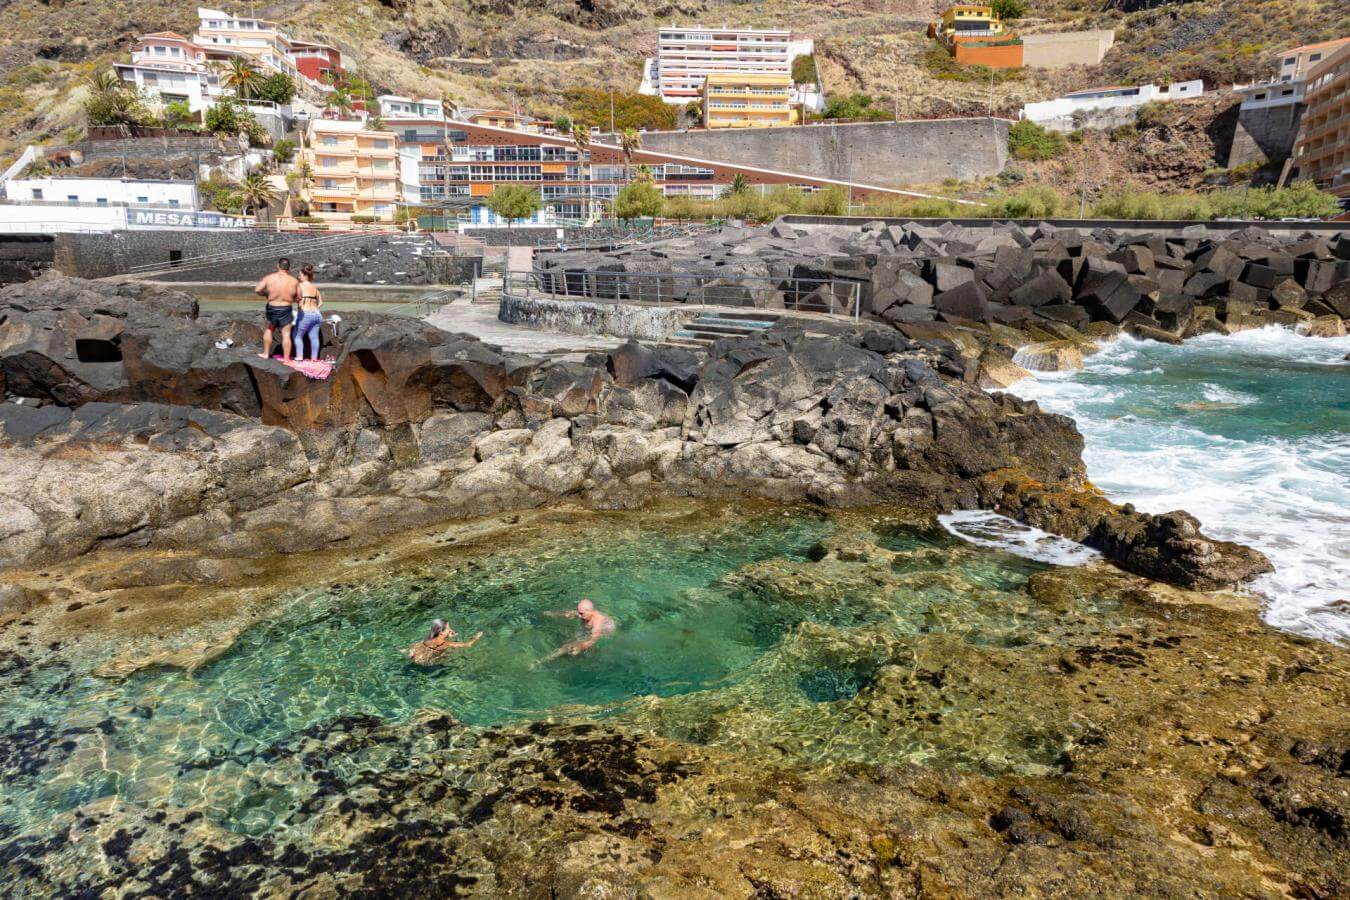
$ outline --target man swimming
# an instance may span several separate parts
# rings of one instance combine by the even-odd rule
[[[265,359],[270,358],[274,332],[280,330],[284,361],[289,362],[292,356],[292,346],[291,333],[293,321],[292,307],[298,296],[299,282],[290,272],[290,259],[283,257],[278,260],[277,269],[260,280],[255,287],[255,293],[266,298],[264,321],[263,352],[259,355]]]
[[[591,600],[582,598],[575,611],[564,611],[547,613],[552,616],[579,619],[588,632],[587,636],[567,643],[552,653],[546,660],[552,660],[565,655],[579,655],[594,646],[601,638],[613,635],[617,629],[613,619],[596,609]]]
[[[483,635],[482,631],[477,632],[472,639],[466,642],[457,642],[453,640],[458,634],[443,620],[438,619],[433,622],[432,627],[426,638],[403,651],[414,663],[425,664],[437,661],[446,650],[472,647]]]

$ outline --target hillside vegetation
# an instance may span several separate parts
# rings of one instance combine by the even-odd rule
[[[414,95],[450,94],[465,105],[518,105],[531,112],[552,117],[572,114],[579,89],[634,91],[640,80],[642,59],[654,52],[657,25],[695,22],[763,26],[785,23],[817,40],[817,65],[832,94],[867,93],[877,107],[904,117],[987,112],[1010,114],[1024,103],[1098,83],[1202,76],[1214,80],[1246,79],[1269,71],[1269,53],[1290,44],[1330,37],[1343,25],[1343,0],[1193,0],[1189,2],[1070,0],[1033,0],[1024,28],[1116,27],[1118,44],[1100,68],[1003,74],[952,70],[921,33],[939,5],[928,0],[836,0],[829,2],[690,0],[676,5],[650,0],[304,0],[252,5],[256,13],[293,26],[301,36],[330,40],[379,89]],[[79,134],[84,77],[125,57],[136,33],[167,29],[191,33],[197,3],[160,0],[11,0],[0,9],[0,156],[10,156],[25,143],[68,140]]]

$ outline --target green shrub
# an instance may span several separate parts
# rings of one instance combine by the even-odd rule
[[[818,80],[818,75],[814,55],[799,55],[792,60],[791,69],[791,79],[796,84],[816,84]]]
[[[1139,128],[1157,127],[1165,123],[1167,118],[1166,104],[1156,101],[1150,101],[1139,108],[1136,114],[1136,123]]]
[[[630,92],[604,90],[588,88],[578,88],[567,92],[568,115],[573,122],[610,123],[611,97],[613,102],[614,127],[620,131],[625,129],[670,130],[677,125],[677,108],[666,103],[659,97]]]
[[[372,224],[376,223],[380,220],[379,217],[372,215],[352,215],[349,220],[354,224]]]
[[[627,221],[640,218],[654,218],[659,216],[664,206],[665,199],[661,190],[650,179],[640,178],[618,190],[613,205],[614,213],[617,218]]]
[[[290,104],[296,95],[297,89],[294,80],[285,73],[277,72],[262,79],[254,92],[257,100],[270,101],[282,106]]]
[[[843,97],[836,97],[829,100],[820,116],[823,119],[857,119],[878,121],[883,120],[894,120],[893,112],[873,106],[873,98],[868,94],[856,93]]]
[[[1133,125],[1126,124],[1112,128],[1109,132],[1109,140],[1114,143],[1130,142],[1138,139],[1138,129]]]
[[[1026,0],[990,0],[990,6],[1003,22],[1013,22],[1025,16],[1028,7]]]
[[[1047,130],[1031,120],[1022,120],[1010,127],[1008,139],[1009,151],[1014,158],[1022,160],[1044,160],[1053,158],[1061,154],[1067,148],[1067,141],[1063,134]]]
[[[273,154],[277,161],[284,164],[290,163],[294,157],[296,146],[295,142],[288,139],[277,140],[273,147]]]
[[[1070,211],[1070,204],[1066,199],[1051,187],[1042,185],[1028,187],[989,204],[986,211],[982,211],[976,215],[990,215],[997,218],[1015,218],[1042,219],[1065,215]]]

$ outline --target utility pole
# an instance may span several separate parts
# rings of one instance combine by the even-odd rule
[[[615,107],[614,92],[612,88],[610,90],[610,132],[612,136],[615,132]]]

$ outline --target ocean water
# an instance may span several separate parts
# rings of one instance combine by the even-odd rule
[[[1277,327],[1224,336],[1207,335],[1176,346],[1122,337],[1086,360],[1084,370],[1068,373],[1041,373],[1012,387],[1013,393],[1074,418],[1086,440],[1085,459],[1090,479],[1114,499],[1156,513],[1182,508],[1196,516],[1209,534],[1255,546],[1270,556],[1276,570],[1251,585],[1265,600],[1265,618],[1274,626],[1330,641],[1350,644],[1350,361],[1350,338],[1307,338]]]

